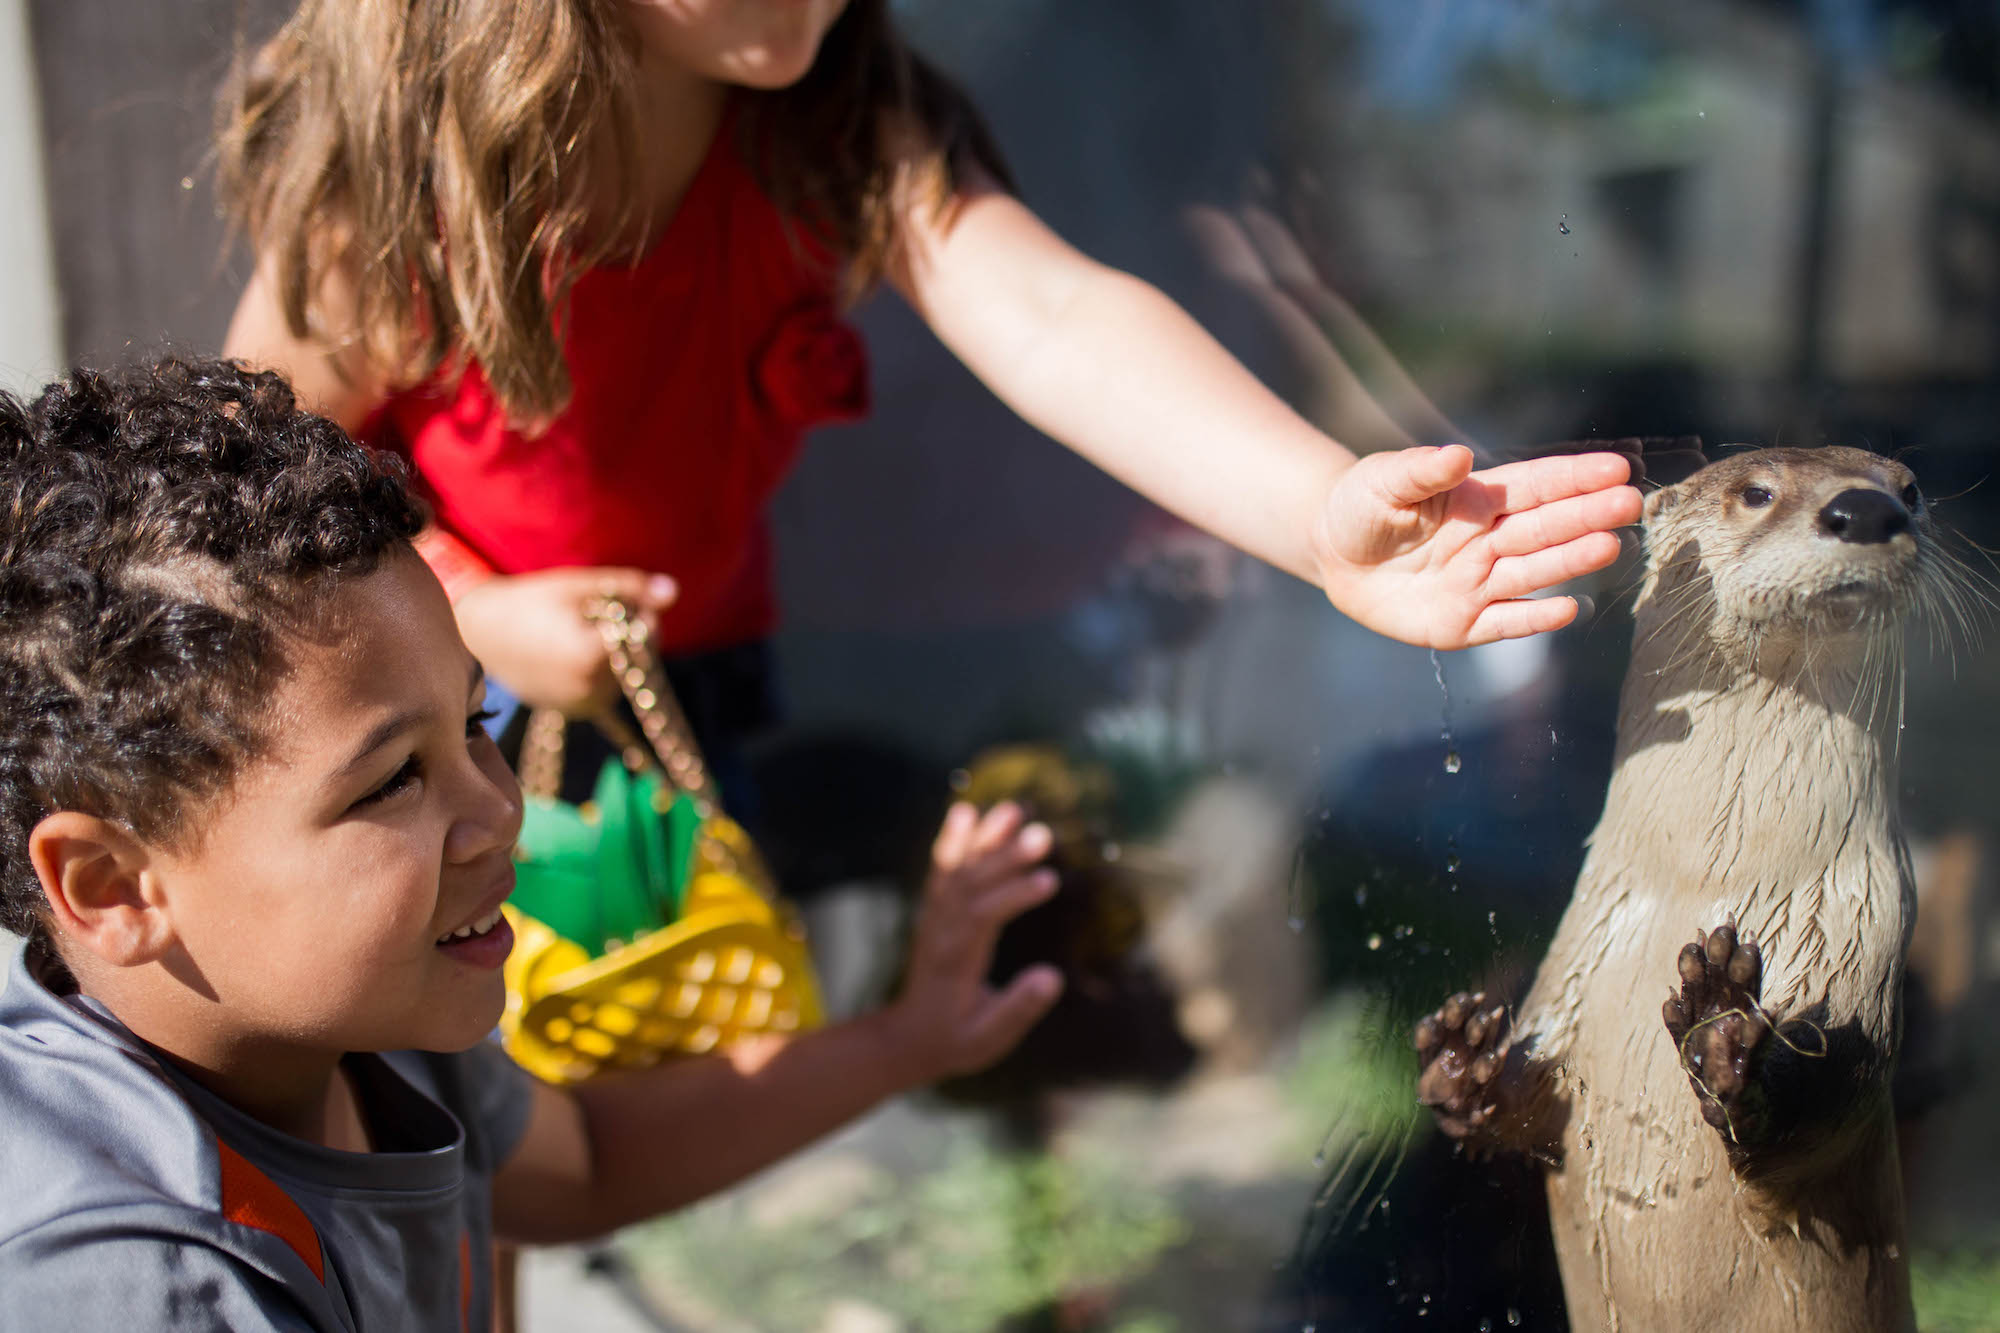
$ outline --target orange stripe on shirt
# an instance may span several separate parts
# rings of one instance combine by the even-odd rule
[[[322,1244],[304,1211],[262,1171],[218,1138],[221,1210],[225,1218],[233,1222],[274,1235],[291,1247],[308,1266],[317,1280],[325,1284]]]
[[[470,1312],[473,1294],[472,1262],[469,1232],[462,1232],[460,1243],[461,1333],[470,1333]]]

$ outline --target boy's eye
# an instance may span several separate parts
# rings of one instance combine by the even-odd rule
[[[355,809],[378,803],[396,795],[413,785],[417,780],[421,772],[418,757],[413,754],[382,784],[355,802]]]
[[[500,714],[498,709],[490,707],[482,707],[467,717],[466,737],[475,739],[484,733],[486,724],[497,718]]]

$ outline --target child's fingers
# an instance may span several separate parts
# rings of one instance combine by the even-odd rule
[[[1017,1045],[1030,1029],[1044,1017],[1060,997],[1064,986],[1062,974],[1054,966],[1044,964],[1031,967],[1016,976],[979,1014],[966,1033],[963,1047],[972,1058],[963,1072],[973,1072],[996,1061]]]
[[[1486,582],[1486,593],[1495,600],[1515,599],[1601,569],[1615,561],[1622,548],[1616,534],[1599,530],[1559,545],[1526,555],[1507,557],[1496,562]]]
[[[1025,812],[1016,802],[1002,801],[989,809],[979,821],[971,840],[967,860],[982,859],[989,856],[1020,830],[1025,820]]]
[[[965,863],[974,833],[980,822],[976,808],[967,802],[955,802],[948,811],[933,846],[932,857],[934,868],[944,872],[955,871]]]
[[[581,605],[597,597],[615,597],[643,611],[655,613],[669,605],[677,595],[677,586],[671,577],[630,567],[576,567],[548,571],[538,576],[563,589]]]
[[[1501,639],[1522,637],[1561,628],[1576,618],[1580,608],[1576,599],[1566,596],[1554,596],[1545,598],[1497,601],[1486,606],[1473,621],[1463,646],[1479,645]]]
[[[1045,825],[1031,824],[994,845],[985,847],[975,844],[951,878],[957,895],[969,899],[979,896],[1000,882],[1019,877],[1046,859],[1053,845],[1053,835]]]
[[[1056,872],[1045,867],[1024,875],[1009,878],[982,893],[973,905],[973,913],[982,924],[992,928],[1000,927],[1023,912],[1050,899],[1060,883]]]
[[[1637,521],[1642,507],[1638,491],[1628,486],[1561,499],[1531,510],[1501,516],[1486,542],[1494,557],[1524,556],[1562,544],[1591,533],[1617,528]]]
[[[1559,455],[1504,464],[1481,472],[1478,479],[1494,494],[1497,513],[1515,513],[1558,500],[1622,485],[1632,477],[1631,460],[1624,455],[1608,452],[1573,455]]]
[[[1053,847],[1053,833],[1047,825],[1037,822],[1017,828],[1008,836],[983,849],[978,855],[980,868],[990,873],[1011,875],[1046,858]]]

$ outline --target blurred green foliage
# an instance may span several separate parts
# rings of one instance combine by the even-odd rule
[[[1987,1246],[1946,1251],[1919,1251],[1913,1255],[1912,1283],[1919,1328],[1925,1333],[2000,1333],[2000,1243]]]
[[[1172,1202],[1107,1166],[996,1151],[968,1132],[957,1136],[941,1164],[905,1181],[883,1175],[865,1197],[826,1216],[759,1227],[739,1196],[715,1201],[639,1231],[628,1243],[635,1261],[653,1276],[730,1315],[731,1327],[789,1331],[817,1328],[830,1301],[842,1297],[866,1303],[925,1333],[988,1333],[1011,1316],[1042,1307],[1070,1293],[1121,1281],[1145,1270],[1160,1253],[1188,1238],[1189,1227]],[[1120,1325],[1124,1333],[1172,1333],[1176,1326],[1165,1315],[1149,1314]]]

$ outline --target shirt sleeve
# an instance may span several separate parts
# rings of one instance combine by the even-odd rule
[[[315,1283],[310,1291],[289,1289],[282,1261],[267,1272],[255,1261],[202,1241],[193,1233],[208,1229],[204,1220],[190,1217],[184,1228],[167,1219],[148,1219],[123,1208],[73,1214],[0,1245],[0,1333],[96,1333],[114,1329],[157,1330],[161,1333],[317,1333],[337,1329],[324,1288]]]

